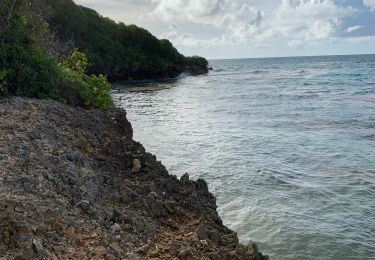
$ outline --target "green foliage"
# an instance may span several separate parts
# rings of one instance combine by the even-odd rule
[[[186,57],[185,59],[185,63],[189,66],[208,67],[208,62],[205,58],[197,56],[192,56],[190,57]]]
[[[170,67],[183,69],[185,62],[185,57],[177,51],[175,47],[167,40],[159,40],[148,31],[133,25],[126,25],[122,23],[117,23],[107,18],[102,17],[95,11],[91,9],[76,5],[72,0],[43,0],[47,5],[51,6],[53,10],[53,14],[49,19],[51,27],[58,33],[58,37],[63,41],[68,41],[73,40],[77,47],[82,51],[86,53],[91,63],[88,67],[89,72],[97,74],[106,74],[111,80],[123,80],[141,74],[146,77],[147,72],[159,70],[168,70]],[[156,75],[149,74],[151,77]]]
[[[68,58],[64,59],[63,60],[61,64],[64,67],[68,68],[81,74],[84,74],[86,71],[88,63],[88,60],[85,54],[76,50],[74,50],[69,56]]]
[[[45,24],[40,16],[38,18],[34,12],[31,16],[20,9],[15,9],[15,13],[6,25],[5,29],[0,35],[0,95],[16,95],[47,99],[53,99],[74,105],[79,105],[87,107],[96,107],[105,109],[110,108],[112,104],[109,92],[110,86],[105,76],[86,75],[85,71],[88,64],[88,60],[85,54],[75,50],[67,57],[62,59],[59,64],[59,58],[53,55],[47,48],[47,41],[52,33],[47,34],[48,25],[42,30],[46,30],[43,34],[46,38],[40,38],[41,34],[40,28],[35,28],[41,24]]]
[[[72,0],[1,0],[0,5],[0,96],[17,95],[40,98],[50,98],[74,105],[107,109],[112,106],[109,90],[111,86],[108,82],[106,75],[112,79],[119,79],[175,76],[189,66],[207,66],[207,60],[196,56],[186,58],[178,52],[168,40],[159,40],[146,30],[133,25],[127,25],[115,22],[98,14],[94,10],[76,5]],[[70,44],[60,43],[73,41],[78,48],[65,57],[59,57],[68,52],[65,46]],[[56,32],[61,42],[57,41],[51,30]]]
[[[26,17],[21,15],[16,15],[11,21],[5,32],[2,36],[2,43],[0,46],[0,70],[3,71],[2,80],[2,92],[7,94],[24,95],[32,97],[45,98],[49,97],[54,98],[56,94],[56,85],[60,80],[59,67],[55,58],[44,49],[37,46],[33,40],[33,28]]]
[[[88,76],[86,76],[86,80],[88,84],[88,92],[87,92],[89,96],[85,98],[87,98],[93,106],[98,107],[104,109],[110,108],[112,105],[112,101],[110,96],[109,93],[111,86],[108,82],[106,77],[104,75],[100,74],[99,76],[94,75]]]
[[[6,83],[5,81],[7,73],[5,69],[1,69],[3,70],[0,70],[0,95],[5,92],[5,83]]]
[[[68,57],[64,58],[60,64],[61,68],[64,73],[64,79],[69,86],[78,94],[83,103],[85,107],[93,106],[98,108],[107,109],[112,107],[112,101],[109,92],[111,86],[107,79],[104,75],[100,74],[99,76],[93,75],[88,76],[85,73],[88,62],[88,60],[85,54],[78,51],[74,50]]]

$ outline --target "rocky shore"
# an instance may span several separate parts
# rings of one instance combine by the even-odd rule
[[[179,77],[182,73],[186,73],[194,76],[203,75],[209,73],[209,69],[208,66],[188,65],[173,65],[163,69],[138,70],[132,71],[122,71],[115,73],[110,73],[112,72],[107,73],[109,81],[114,82],[125,82],[131,80],[147,80],[166,79],[170,79]],[[99,74],[102,72],[99,70],[93,70],[89,71],[95,74]]]
[[[216,210],[216,202],[214,196],[210,193],[204,180],[191,181],[187,174],[180,179],[168,173],[164,166],[152,155],[146,152],[142,145],[132,139],[132,128],[126,117],[126,113],[123,109],[101,110],[88,110],[66,106],[57,102],[18,98],[0,100],[0,259],[182,259],[253,259],[260,260],[269,259],[259,252],[256,245],[250,242],[247,246],[239,244],[236,234],[224,226]]]

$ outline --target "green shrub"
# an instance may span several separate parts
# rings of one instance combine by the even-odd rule
[[[87,77],[88,86],[91,98],[90,102],[93,106],[104,109],[107,109],[113,106],[112,101],[110,96],[109,91],[111,87],[110,83],[108,83],[107,79],[104,75],[100,74],[99,76],[93,75],[89,76],[85,76]]]
[[[24,16],[16,15],[11,21],[3,35],[0,47],[0,70],[2,71],[1,80],[1,89],[3,94],[7,94],[20,95],[41,98],[54,98],[56,94],[56,85],[60,82],[61,78],[60,69],[55,57],[49,53],[46,49],[41,48],[34,43],[32,39],[33,27]]]
[[[5,91],[5,82],[6,84],[5,80],[7,73],[5,69],[1,69],[3,70],[0,70],[0,97]]]
[[[204,58],[199,56],[192,56],[190,57],[185,57],[185,64],[188,66],[208,67],[208,63],[207,59]]]
[[[60,64],[60,66],[64,74],[64,78],[66,85],[75,91],[79,96],[81,100],[81,105],[88,107],[92,106],[103,109],[109,109],[112,105],[112,101],[109,92],[111,86],[106,77],[100,74],[99,76],[93,75],[85,75],[88,64],[88,60],[85,54],[78,51],[79,50],[74,50],[69,56],[64,58]]]
[[[62,59],[60,63],[58,58],[40,44],[41,40],[35,40],[35,29],[26,16],[22,15],[15,15],[11,20],[5,32],[0,35],[0,39],[2,43],[0,46],[0,95],[14,95],[31,97],[45,99],[53,99],[73,105],[106,109],[112,106],[111,98],[109,92],[111,86],[104,75],[97,76],[93,75],[89,76],[85,74],[88,64],[88,60],[85,54],[75,50],[67,57]]]
[[[85,74],[88,64],[88,60],[85,54],[76,50],[74,50],[68,57],[62,60],[61,65],[62,66],[66,68],[68,68],[82,75]]]

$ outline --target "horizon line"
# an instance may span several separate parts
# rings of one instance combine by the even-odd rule
[[[258,59],[264,59],[283,58],[299,58],[318,57],[322,57],[341,56],[362,56],[375,55],[375,53],[360,53],[356,54],[329,54],[323,55],[325,54],[315,55],[305,55],[287,56],[273,56],[255,57],[251,57],[233,58],[207,58],[207,60],[239,60]]]

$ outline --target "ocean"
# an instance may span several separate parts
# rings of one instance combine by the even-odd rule
[[[237,232],[241,242],[246,243],[251,239],[257,243],[261,251],[272,259],[284,260],[288,259],[375,259],[375,55],[358,55],[354,56],[336,56],[224,60],[211,60],[210,65],[215,69],[207,75],[194,77],[184,76],[178,79],[155,82],[135,82],[117,86],[112,93],[116,105],[126,109],[134,130],[135,140],[139,141],[165,165],[171,174],[181,176],[187,171],[192,179],[205,178],[211,191],[217,197],[218,211],[227,226]]]

